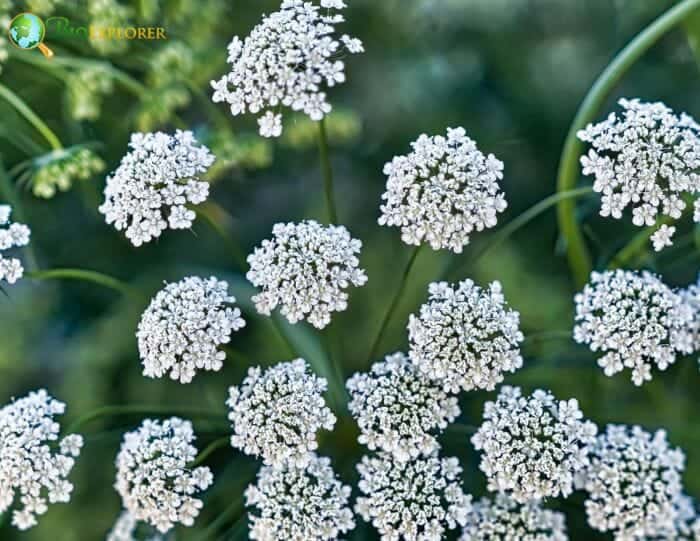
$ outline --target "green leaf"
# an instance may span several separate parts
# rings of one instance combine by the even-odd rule
[[[700,11],[695,11],[687,16],[683,24],[683,28],[686,34],[689,46],[699,67],[700,67]]]

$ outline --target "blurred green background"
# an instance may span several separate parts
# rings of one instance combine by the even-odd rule
[[[5,43],[0,83],[14,90],[57,134],[66,148],[89,148],[104,160],[107,169],[48,199],[36,198],[31,191],[47,179],[46,141],[4,101],[0,100],[0,153],[6,171],[31,160],[17,188],[41,268],[74,267],[101,271],[133,284],[141,293],[132,299],[90,283],[22,280],[0,300],[0,404],[41,386],[68,405],[63,425],[104,405],[133,404],[205,408],[219,412],[225,424],[227,387],[241,380],[247,366],[288,360],[292,355],[269,321],[256,315],[249,302],[252,291],[235,261],[270,234],[273,223],[310,217],[325,221],[315,126],[304,119],[285,117],[285,137],[272,143],[258,138],[254,116],[231,118],[225,105],[209,103],[209,81],[226,71],[226,46],[234,34],[244,35],[280,2],[267,0],[79,1],[39,0],[23,3],[0,0],[0,18],[26,10],[68,17],[74,24],[163,26],[169,39],[162,42],[89,42],[47,34],[46,42],[57,54],[50,64],[37,51],[21,52]],[[352,292],[348,311],[335,316],[330,328],[320,333],[305,325],[285,328],[297,352],[321,367],[327,350],[340,359],[346,377],[369,366],[368,351],[410,252],[395,229],[380,228],[376,222],[384,180],[381,167],[421,133],[443,133],[447,126],[463,126],[481,149],[505,161],[504,187],[510,207],[499,219],[499,227],[555,190],[556,167],[566,131],[582,97],[614,53],[674,2],[647,0],[352,0],[342,31],[363,39],[367,53],[347,59],[348,83],[330,93],[336,111],[328,119],[340,219],[364,244],[361,261],[369,276],[368,285]],[[459,264],[455,278],[471,277],[483,285],[498,278],[511,305],[521,313],[526,364],[506,383],[551,389],[559,398],[578,397],[584,413],[601,426],[611,421],[667,429],[670,441],[687,452],[686,489],[691,496],[700,496],[700,427],[697,421],[697,359],[685,358],[641,388],[633,387],[628,374],[604,378],[591,353],[570,340],[574,289],[559,239],[554,210],[549,210],[478,262],[469,259],[493,236],[493,231],[476,235],[460,257],[423,249],[380,351],[406,350],[406,319],[426,298],[426,284],[439,278],[446,266]],[[218,155],[208,213],[215,227],[200,216],[191,231],[166,231],[158,241],[135,249],[97,213],[105,176],[116,167],[132,131],[188,127]],[[250,324],[231,343],[238,353],[219,373],[199,374],[190,386],[142,377],[134,333],[141,312],[163,283],[195,273],[229,280]],[[0,530],[1,540],[93,541],[102,540],[121,510],[113,487],[114,461],[122,433],[140,422],[139,415],[97,420],[82,429],[88,442],[71,478],[76,488],[70,504],[53,505],[35,528],[20,534],[5,520]],[[629,73],[615,95],[663,101],[700,119],[700,72],[682,29],[663,38]],[[257,463],[226,447],[208,459],[216,475],[195,528],[175,530],[174,539],[232,539],[244,534],[237,502]],[[636,233],[629,220],[606,222],[597,216],[598,199],[588,196],[577,207],[599,269]],[[670,285],[694,282],[698,269],[696,237],[689,224],[682,225],[676,246],[659,256],[644,254],[634,264],[659,271]],[[354,465],[362,453],[346,411],[336,408],[340,420],[335,433],[321,435],[322,447],[346,482],[355,482]],[[462,459],[465,489],[477,497],[486,485],[468,437],[454,431],[443,436],[444,452]],[[566,512],[571,540],[607,539],[586,528],[581,493],[564,502],[547,503]],[[461,395],[463,425],[479,424],[483,402],[495,393],[474,392]],[[226,434],[225,427],[195,420],[199,448]],[[372,529],[360,520],[350,539],[376,539]],[[225,517],[207,529],[227,509]]]

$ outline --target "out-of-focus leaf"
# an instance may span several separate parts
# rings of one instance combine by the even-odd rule
[[[697,64],[700,68],[700,9],[689,15],[683,23],[683,27],[687,37],[688,43],[694,55]]]

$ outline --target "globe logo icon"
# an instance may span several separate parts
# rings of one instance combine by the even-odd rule
[[[13,18],[9,26],[9,37],[12,44],[21,49],[28,50],[38,48],[48,59],[54,54],[43,42],[46,33],[46,29],[43,20],[39,17],[31,13],[22,13]]]

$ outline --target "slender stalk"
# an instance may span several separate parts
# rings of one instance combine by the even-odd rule
[[[382,321],[378,332],[369,350],[368,361],[370,362],[374,359],[386,329],[398,305],[407,284],[408,277],[413,267],[422,246],[420,245],[414,248],[406,264],[397,290],[395,293]]]
[[[640,33],[612,60],[601,74],[588,92],[580,106],[567,135],[561,156],[558,175],[558,191],[563,192],[571,190],[576,186],[579,170],[579,159],[583,151],[583,143],[577,139],[577,132],[595,119],[608,96],[626,73],[639,58],[666,33],[700,6],[700,0],[683,0],[668,10]],[[576,219],[574,202],[570,199],[564,199],[558,203],[558,219],[560,231],[566,243],[568,260],[577,287],[583,286],[587,280],[592,268],[591,257],[586,246],[580,226]]]
[[[60,150],[64,147],[56,135],[36,113],[20,98],[11,90],[0,82],[0,96],[4,99],[33,126],[36,130],[42,134],[53,150]]]
[[[650,238],[657,229],[662,224],[671,222],[671,218],[665,217],[655,225],[645,228],[638,233],[620,250],[612,258],[608,266],[609,269],[615,269],[624,267],[639,255],[647,249]]]
[[[319,151],[322,171],[324,182],[324,189],[327,213],[329,223],[333,224],[337,223],[337,212],[334,199],[333,176],[329,158],[327,135],[325,123],[325,118],[318,122],[319,128]]]
[[[221,448],[229,446],[231,440],[230,436],[225,436],[220,438],[213,441],[199,453],[195,459],[190,465],[191,468],[194,468],[202,464],[215,452]]]
[[[164,416],[180,415],[192,418],[213,419],[221,421],[225,418],[225,413],[220,413],[210,410],[194,408],[189,408],[154,405],[131,405],[120,405],[104,406],[87,413],[79,418],[69,426],[66,432],[69,434],[78,432],[84,426],[94,421],[104,418],[111,417],[141,415]]]
[[[104,287],[112,289],[124,294],[134,294],[135,290],[127,284],[113,277],[94,271],[71,268],[60,268],[62,269],[38,270],[27,273],[27,277],[37,280],[50,280],[54,279],[61,280],[77,280],[95,283]]]
[[[19,222],[27,223],[26,216],[20,200],[0,157],[0,196],[10,204],[16,217]],[[27,262],[27,267],[30,272],[36,270],[38,266],[36,255],[34,250],[33,243],[30,243],[23,248]]]
[[[241,249],[237,242],[234,241],[230,233],[231,225],[234,219],[226,210],[216,203],[212,201],[208,201],[195,208],[196,213],[204,219],[210,226],[221,238],[226,245],[239,271],[244,274],[248,266],[245,254]]]
[[[197,539],[197,541],[204,541],[211,538],[228,522],[238,515],[241,515],[236,522],[244,516],[244,502],[242,494],[239,494],[231,500],[231,504],[214,520],[212,521]]]
[[[550,208],[564,200],[573,200],[593,193],[592,186],[587,186],[567,191],[558,192],[547,197],[526,210],[493,235],[490,239],[483,244],[480,250],[470,258],[465,264],[472,266],[484,256],[491,251],[504,243],[508,238],[535,218]],[[444,273],[445,276],[453,278],[462,274],[464,270],[464,266],[458,267],[452,264]]]

